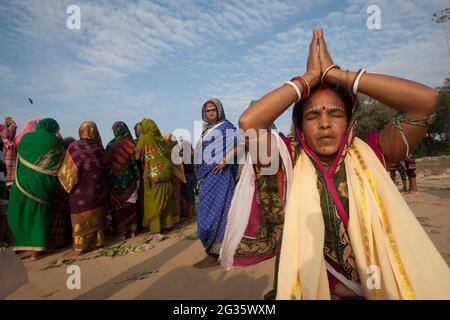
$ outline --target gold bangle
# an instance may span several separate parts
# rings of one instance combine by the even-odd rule
[[[347,88],[348,92],[351,92],[350,83],[349,85],[348,76],[349,72],[350,71],[346,70],[346,80]]]
[[[331,69],[335,68],[339,69],[339,67],[337,65],[333,64],[326,68],[326,69],[322,75],[321,80],[321,85],[323,88],[324,84],[324,80],[326,75]]]
[[[338,90],[340,86],[340,81],[339,76],[337,79],[336,90]]]

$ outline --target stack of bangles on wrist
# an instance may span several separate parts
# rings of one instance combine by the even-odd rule
[[[363,74],[366,72],[366,69],[360,69],[356,74],[354,79],[352,85],[351,89],[353,94],[356,95],[358,92],[359,83]],[[321,79],[321,84],[322,88],[324,85],[324,81],[327,73],[331,70],[335,68],[338,69],[340,69],[340,67],[336,65],[332,64],[334,65],[330,65],[323,73]]]
[[[305,99],[309,96],[310,90],[310,86],[309,82],[303,77],[301,76],[297,76],[286,82],[284,84],[290,85],[296,92],[297,94],[297,98],[296,102],[298,102],[303,99]],[[293,81],[297,81],[300,83],[301,87],[301,92],[299,88]]]
[[[309,95],[311,90],[310,85],[304,77],[300,76],[297,76],[286,82],[284,84],[290,85],[297,93],[297,98],[296,102],[301,101],[299,100],[306,99]],[[355,96],[358,92],[359,83],[363,74],[366,72],[366,69],[360,69],[356,74],[351,87],[352,92]],[[326,68],[321,77],[321,86],[324,87],[324,83],[326,75],[329,71],[335,68],[340,70],[340,67],[334,64]],[[301,86],[301,92],[299,87],[292,81],[296,81],[295,80],[299,82]]]

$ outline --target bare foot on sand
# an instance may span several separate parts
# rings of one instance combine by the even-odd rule
[[[125,233],[117,235],[117,240],[119,241],[123,241],[127,240],[127,237]]]
[[[20,252],[16,252],[16,253],[19,257],[20,258],[23,260],[23,259],[27,259],[31,257],[33,253],[32,251],[22,251]]]
[[[218,258],[211,256],[207,256],[207,257],[200,261],[194,264],[194,267],[200,269],[204,269],[214,267],[214,266],[218,266],[219,264]]]
[[[33,251],[31,255],[30,261],[35,261],[43,257],[44,255],[44,253],[43,252]]]

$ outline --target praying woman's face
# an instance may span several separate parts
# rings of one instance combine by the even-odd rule
[[[318,156],[322,161],[329,162],[333,161],[337,154],[341,145],[348,123],[348,118],[343,100],[334,91],[327,89],[317,91],[311,99],[309,104],[303,112],[303,122],[302,122],[304,137],[307,144]]]
[[[218,120],[218,115],[216,106],[211,102],[208,102],[206,105],[205,109],[205,113],[207,121],[211,123],[217,122]]]

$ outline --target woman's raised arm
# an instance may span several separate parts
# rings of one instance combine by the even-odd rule
[[[380,134],[380,143],[381,149],[387,161],[391,163],[395,163],[405,159],[408,153],[420,143],[426,133],[428,125],[432,123],[439,96],[437,91],[419,83],[387,75],[367,73],[361,73],[359,84],[355,88],[359,92],[367,95],[398,111],[398,116],[383,129]],[[358,73],[341,70],[335,68],[329,71],[325,76],[325,81],[332,84],[346,85],[351,90],[353,90],[353,82]],[[319,34],[319,51],[322,67],[323,68],[333,64],[329,55],[323,35],[322,30]]]

